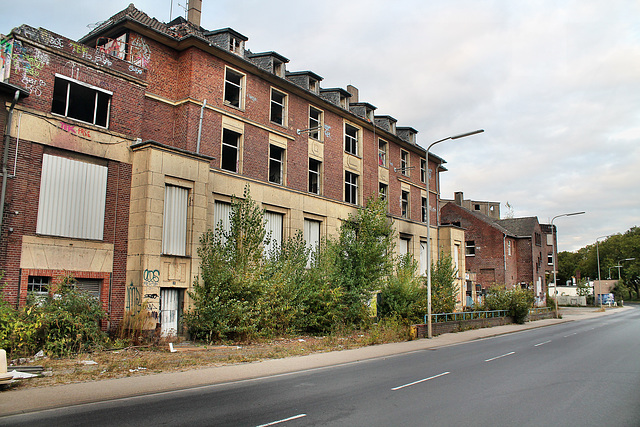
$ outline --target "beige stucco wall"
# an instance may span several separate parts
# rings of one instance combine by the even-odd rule
[[[20,268],[25,269],[42,269],[97,272],[112,272],[113,264],[113,244],[72,239],[34,236],[23,236]]]
[[[127,283],[136,287],[142,302],[147,302],[153,314],[158,315],[158,299],[161,287],[173,287],[183,289],[190,289],[198,272],[199,259],[197,253],[199,236],[203,234],[207,227],[209,188],[209,163],[208,159],[149,143],[134,149],[133,158],[129,240],[127,266]],[[171,256],[162,254],[163,223],[165,188],[167,184],[180,186],[189,189],[188,202],[186,256]],[[185,301],[188,306],[188,296],[185,291]],[[131,300],[126,305],[131,306]]]
[[[455,265],[457,272],[457,276],[456,283],[458,287],[459,293],[457,309],[462,309],[466,304],[466,283],[465,276],[466,268],[464,247],[465,239],[465,235],[464,230],[458,228],[445,226],[439,229],[439,239],[440,251],[447,255],[451,256],[454,263],[457,257],[457,265]],[[472,297],[475,301],[475,287],[472,291]]]

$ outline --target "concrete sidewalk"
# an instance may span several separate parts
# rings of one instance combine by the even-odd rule
[[[531,322],[521,325],[514,324],[441,335],[434,338],[364,347],[355,349],[280,359],[273,359],[250,363],[198,369],[181,372],[165,373],[38,388],[5,391],[0,393],[0,416],[73,405],[189,388],[258,378],[326,367],[420,350],[453,345],[474,340],[562,323],[607,315],[630,309],[629,307],[611,309],[601,312],[593,308],[561,308],[562,319],[548,319]]]

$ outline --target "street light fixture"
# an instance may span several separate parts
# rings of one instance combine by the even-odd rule
[[[434,145],[447,140],[454,140],[470,136],[484,132],[484,130],[482,129],[477,130],[457,135],[447,137],[432,143],[428,146],[426,151],[427,173],[427,178],[426,176],[427,184],[426,210],[427,242],[426,258],[427,270],[427,297],[428,301],[427,308],[427,336],[429,339],[433,337],[432,333],[431,296],[431,267],[430,248],[431,244],[430,233],[430,174],[428,173],[429,151]]]
[[[556,243],[555,228],[553,223],[556,218],[563,217],[585,214],[585,211],[576,212],[557,215],[553,217],[551,221],[552,235],[552,246],[553,268],[553,274],[554,278],[553,285],[554,283],[555,305],[555,313],[557,319],[558,317],[558,301],[557,299],[558,295],[556,274],[557,276],[556,265],[556,260],[557,256],[556,249]]]
[[[618,265],[614,266],[614,267],[618,268],[618,280],[622,279],[621,278],[620,270],[622,267],[621,263],[624,261],[632,261],[636,259],[634,258],[625,258],[627,259],[623,259],[618,262]]]
[[[605,238],[607,238],[613,236],[613,235],[614,234],[610,235],[601,236],[596,239],[597,255],[597,259],[598,281],[598,285],[600,292],[601,290],[601,276],[600,272],[599,251],[599,240]],[[594,307],[596,304],[596,297],[597,295],[595,289],[595,283],[594,286]],[[600,305],[602,309],[602,301],[600,298]]]

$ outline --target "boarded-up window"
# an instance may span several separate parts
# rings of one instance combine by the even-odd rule
[[[229,232],[231,228],[231,223],[232,205],[229,203],[219,201],[215,201],[214,210],[214,222],[215,220],[214,228],[218,228],[220,227],[222,231]]]
[[[304,236],[307,248],[310,252],[309,257],[307,264],[307,268],[311,268],[311,262],[313,259],[315,253],[317,252],[320,242],[321,223],[322,222],[308,219],[304,219]]]
[[[75,238],[102,240],[103,236],[108,168],[107,167],[61,157],[44,154],[43,159],[36,233],[41,234]]]
[[[163,226],[163,235],[162,248],[163,254],[169,255],[186,256],[187,228],[187,217],[188,189],[171,185],[165,185],[165,196]]]
[[[265,252],[267,255],[273,251],[278,250],[281,246],[282,242],[283,230],[283,215],[279,213],[267,211],[265,213],[266,226],[265,224],[266,233],[266,237],[270,238],[269,244],[264,246]]]

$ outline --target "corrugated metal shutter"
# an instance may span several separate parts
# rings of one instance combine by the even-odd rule
[[[86,292],[97,298],[100,298],[100,291],[102,283],[102,280],[81,279],[77,279],[76,288]]]
[[[266,231],[266,236],[270,236],[270,243],[264,248],[267,255],[274,250],[279,249],[282,243],[283,221],[283,215],[278,213],[266,211],[265,214],[266,223],[265,227]]]
[[[107,167],[50,155],[44,153],[43,158],[37,226],[35,231],[39,234],[44,234],[75,238],[102,240],[103,236],[108,168]]]
[[[307,268],[311,268],[311,262],[313,254],[317,251],[320,243],[320,234],[321,222],[318,221],[305,219],[304,222],[304,236],[306,244],[307,249],[310,250],[309,257],[307,264]]]
[[[182,256],[186,256],[187,226],[187,217],[188,189],[170,185],[165,185],[165,195],[163,225],[163,239],[162,246],[163,254]]]
[[[174,336],[177,334],[178,324],[178,315],[179,293],[179,289],[165,288],[161,288],[160,293],[160,310],[161,336]]]
[[[222,229],[226,232],[230,231],[231,225],[231,221],[230,221],[232,210],[232,204],[224,202],[216,201],[214,207],[214,220],[215,222],[214,227],[216,229],[221,222]]]

